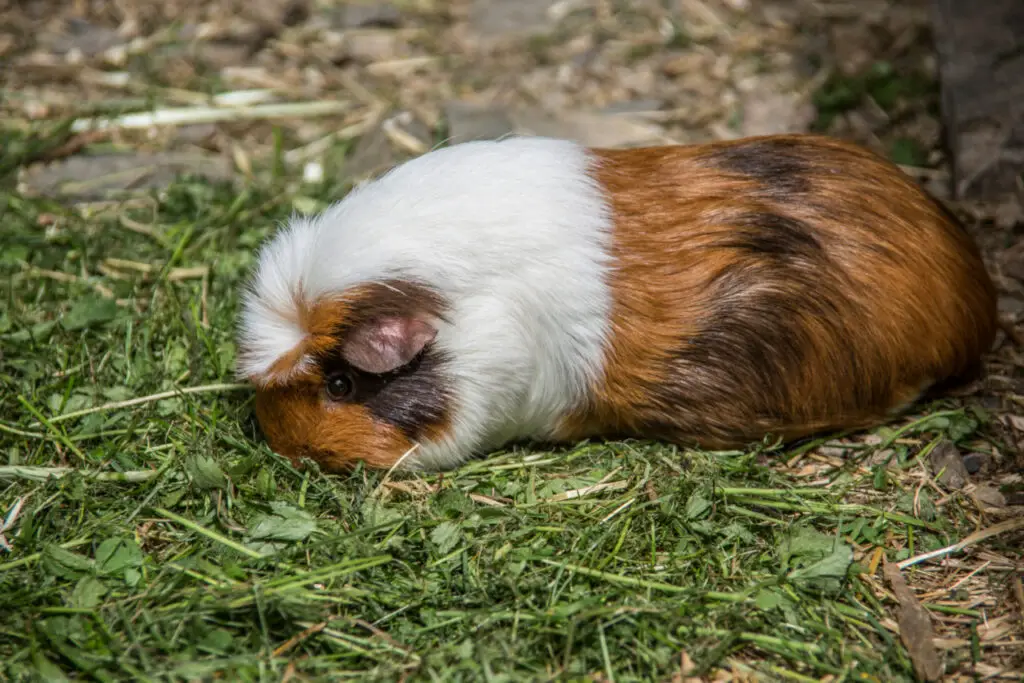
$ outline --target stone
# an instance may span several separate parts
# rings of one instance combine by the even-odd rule
[[[1019,0],[932,0],[935,38],[942,92],[942,113],[949,135],[952,154],[954,196],[958,199],[999,201],[1015,194],[1019,177],[1024,167],[1024,4]]]
[[[742,136],[750,136],[806,132],[816,117],[816,109],[806,95],[802,94],[789,83],[766,77],[754,77],[747,82],[741,93],[742,118],[741,123]]]
[[[395,165],[400,159],[390,140],[381,127],[377,126],[359,138],[353,146],[352,152],[346,157],[342,171],[349,179],[355,182],[361,182],[379,175]]]
[[[331,10],[328,16],[332,28],[340,29],[376,27],[381,28],[394,28],[400,25],[402,17],[401,11],[392,2],[349,2]]]
[[[1013,246],[1003,251],[999,259],[1001,264],[1001,269],[1002,273],[1019,281],[1024,283],[1024,239],[1022,239]]]
[[[398,57],[403,44],[399,35],[395,32],[387,30],[364,30],[345,34],[343,42],[343,54],[357,62],[366,64],[394,59]]]
[[[473,0],[469,13],[470,26],[479,34],[488,37],[521,37],[545,32],[550,29],[553,22],[551,12],[558,4],[557,0]]]
[[[665,104],[660,100],[647,99],[643,100],[630,100],[612,103],[599,112],[604,115],[633,114],[642,114],[660,111]]]
[[[930,452],[930,461],[933,474],[937,477],[937,481],[945,487],[953,489],[962,489],[968,481],[968,473],[962,458],[956,446],[950,440],[943,440]]]
[[[95,56],[124,41],[117,31],[103,26],[99,26],[79,18],[70,18],[64,22],[63,32],[43,37],[41,43],[53,52],[63,54],[76,52],[86,57]]]
[[[452,144],[475,140],[495,140],[511,134],[569,139],[586,146],[619,148],[671,143],[660,127],[645,120],[641,114],[568,111],[555,115],[533,109],[507,110],[476,105],[460,101],[446,103],[445,114],[449,128],[449,139]]]
[[[444,105],[444,116],[448,125],[450,142],[453,144],[475,140],[488,140],[497,139],[512,133],[514,129],[514,123],[502,109],[491,108],[460,101],[450,101]]]
[[[605,115],[587,111],[566,112],[557,117],[531,111],[511,113],[516,133],[570,139],[582,145],[593,147],[624,148],[663,144],[672,142],[657,125],[643,121],[640,117],[623,115]]]
[[[231,41],[210,41],[208,42],[198,42],[195,47],[195,57],[203,64],[213,69],[220,70],[230,66],[245,64],[249,61],[253,51],[251,44]]]
[[[967,473],[971,475],[978,473],[989,461],[989,456],[984,453],[973,452],[963,456],[962,460]]]
[[[1004,495],[997,488],[987,485],[980,485],[974,490],[973,494],[976,500],[988,507],[992,507],[999,508],[1006,507],[1007,501]]]
[[[998,309],[1000,313],[1014,317],[1024,313],[1024,300],[1016,296],[1007,295],[998,297]]]
[[[152,189],[160,189],[172,183],[177,176],[184,174],[202,175],[213,180],[226,180],[234,177],[232,165],[224,157],[207,154],[176,152],[114,154],[87,156],[76,156],[47,164],[39,164],[24,171],[19,179],[19,188],[27,194],[52,197],[69,197],[81,200],[96,200]]]

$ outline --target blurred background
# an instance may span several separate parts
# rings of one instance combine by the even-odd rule
[[[216,177],[257,174],[279,164],[285,173],[316,180],[328,173],[355,176],[375,173],[402,157],[423,152],[439,142],[520,133],[567,136],[595,145],[623,146],[718,139],[777,132],[820,131],[851,138],[877,149],[915,172],[933,191],[948,196],[952,172],[944,143],[935,25],[956,12],[929,0],[439,0],[262,0],[72,1],[0,1],[0,53],[4,73],[3,114],[9,126],[74,117],[70,138],[36,158],[20,179],[23,191],[84,197],[108,196],[111,191],[158,186],[178,171],[198,171]],[[975,83],[984,69],[961,64]],[[73,159],[85,151],[91,156],[87,170]],[[88,117],[112,117],[100,131]]]

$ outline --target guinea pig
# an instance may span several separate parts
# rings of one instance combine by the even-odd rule
[[[724,450],[771,438],[788,442],[823,433],[867,428],[891,419],[923,395],[976,380],[997,329],[996,293],[975,244],[952,214],[894,165],[862,147],[817,135],[778,135],[706,144],[594,150],[566,140],[524,137],[468,142],[427,152],[356,188],[317,216],[292,218],[262,249],[240,313],[238,372],[254,384],[256,418],[271,449],[297,463],[307,457],[331,473],[361,461],[370,468],[445,470],[515,441],[565,442],[629,437]]]

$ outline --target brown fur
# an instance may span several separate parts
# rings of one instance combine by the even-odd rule
[[[596,151],[596,176],[609,195],[615,221],[613,337],[607,352],[606,374],[589,404],[566,420],[561,438],[630,435],[714,448],[736,447],[773,435],[790,440],[829,430],[865,427],[886,419],[932,385],[955,385],[978,376],[981,355],[991,347],[996,327],[995,291],[974,243],[949,213],[892,164],[859,147],[832,139],[796,135],[763,137],[704,145]]]
[[[437,436],[448,428],[447,397],[441,378],[432,372],[441,361],[435,357],[418,365],[428,371],[415,374],[398,372],[373,377],[349,367],[337,356],[348,335],[361,324],[377,316],[413,313],[442,317],[444,304],[431,290],[409,282],[390,282],[355,287],[338,296],[298,307],[300,324],[308,336],[294,349],[280,358],[266,375],[251,378],[257,387],[255,409],[260,426],[272,449],[297,463],[303,456],[312,459],[327,471],[337,471],[360,461],[377,468],[388,468],[413,446],[412,423],[424,436]],[[329,373],[341,370],[355,379],[356,386],[370,389],[351,401],[332,401],[325,395],[324,384]],[[415,419],[402,413],[418,408]],[[408,399],[419,401],[412,407]]]

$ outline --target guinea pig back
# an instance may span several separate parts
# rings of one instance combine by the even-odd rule
[[[817,136],[788,134],[701,145],[612,150],[585,149],[567,141],[533,138],[467,143],[429,152],[356,189],[318,216],[293,219],[261,252],[254,279],[245,294],[239,336],[239,373],[256,384],[256,416],[272,448],[295,460],[308,456],[330,471],[362,461],[373,467],[447,468],[515,439],[570,441],[591,437],[641,437],[711,448],[739,447],[769,435],[790,440],[832,430],[868,427],[887,419],[922,395],[977,378],[996,329],[995,291],[976,247],[955,218],[891,163],[855,145]]]

